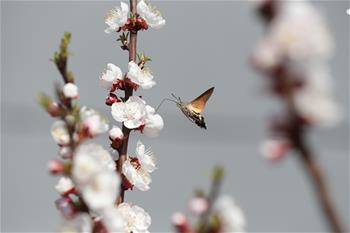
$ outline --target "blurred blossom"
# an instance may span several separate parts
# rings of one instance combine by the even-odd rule
[[[69,219],[71,219],[76,213],[76,209],[72,201],[69,197],[61,197],[55,201],[55,205],[58,210],[60,211],[64,218]]]
[[[114,31],[118,31],[120,27],[125,26],[123,25],[127,22],[129,11],[129,7],[126,3],[122,2],[119,4],[121,4],[120,7],[116,7],[109,12],[105,19],[105,22],[108,26],[107,30],[106,28],[105,31],[106,33],[110,33]]]
[[[114,207],[107,208],[104,210],[101,216],[101,219],[108,232],[125,232],[126,227],[126,223],[121,213],[118,208],[113,206]]]
[[[149,214],[143,209],[140,207],[135,205],[131,205],[127,203],[121,203],[117,208],[122,216],[126,224],[125,228],[123,232],[144,233],[149,233],[148,228],[150,227],[151,223],[151,218]]]
[[[328,29],[322,17],[314,7],[307,0],[301,1],[283,1],[280,5],[279,13],[277,15],[271,23],[266,40],[277,46],[280,59],[288,59],[294,62],[304,62],[329,59],[333,53],[334,45],[333,38]]]
[[[224,232],[243,232],[245,231],[246,223],[244,215],[240,207],[238,207],[232,198],[228,196],[222,196],[218,198],[214,204],[213,209],[214,212],[217,216],[220,222],[221,231]]]
[[[261,146],[260,147],[260,152],[263,157],[268,160],[272,161],[276,161],[283,158],[288,152],[291,146],[288,140],[281,138],[277,138],[279,139],[269,139],[263,142]]]
[[[66,145],[70,143],[70,136],[68,131],[67,126],[65,122],[61,120],[57,120],[59,121],[54,122],[52,126],[51,127],[51,134],[55,142],[59,145]]]
[[[63,162],[59,160],[55,160],[57,159],[49,161],[48,166],[48,170],[53,174],[57,174],[61,173],[65,170],[65,166]]]
[[[193,197],[189,202],[189,208],[192,212],[193,213],[198,216],[202,214],[208,210],[209,205],[207,199],[203,197]]]
[[[95,144],[83,144],[77,148],[76,152],[73,158],[73,163],[72,174],[74,181],[80,185],[84,185],[88,183],[95,175],[105,169],[109,169],[110,170],[115,171],[115,163],[109,152],[105,150],[102,146]]]
[[[322,66],[317,66],[317,67],[310,69],[308,73],[306,73],[307,79],[306,77],[305,84],[302,88],[295,93],[295,102],[297,109],[302,116],[307,119],[307,121],[314,125],[327,127],[336,125],[341,119],[342,115],[338,105],[335,100],[332,91],[332,87],[333,85],[329,71],[326,67]]]
[[[87,129],[89,136],[93,137],[99,134],[105,133],[109,128],[108,124],[107,124],[105,119],[102,118],[100,114],[93,109],[88,108],[85,106],[80,109],[80,117],[82,125]]]
[[[75,84],[71,83],[68,83],[63,86],[63,93],[66,98],[68,98],[73,99],[78,98],[79,95],[78,88]]]
[[[264,40],[259,43],[252,57],[252,61],[256,68],[260,70],[269,70],[275,67],[279,64],[280,60],[279,55],[278,46],[273,43],[269,41]]]
[[[136,149],[136,157],[130,157],[124,162],[123,167],[123,173],[132,186],[133,185],[142,191],[146,191],[150,189],[149,185],[151,181],[150,173],[156,169],[155,158],[154,153],[150,149],[146,150],[144,145],[142,142],[138,141]]]
[[[56,186],[55,187],[58,193],[62,194],[60,195],[65,195],[74,189],[74,185],[71,179],[68,177],[63,176],[63,177],[60,178]]]
[[[154,78],[151,71],[148,67],[144,67],[142,70],[141,67],[133,61],[130,61],[128,65],[129,72],[128,70],[127,76],[131,81],[144,89],[149,89],[153,87],[157,83],[152,79]]]
[[[83,214],[79,214],[75,215],[75,217],[69,220],[65,221],[59,232],[64,233],[88,233],[92,232],[92,222],[90,217],[88,214],[82,213]]]
[[[159,10],[158,10],[152,5],[147,1],[147,2],[143,0],[140,0],[137,5],[137,11],[140,16],[146,21],[149,26],[153,28],[158,29],[164,26],[166,22],[164,18],[162,16]]]
[[[121,69],[117,66],[111,63],[109,63],[107,64],[107,68],[104,72],[100,78],[100,82],[102,87],[106,88],[107,90],[111,90],[113,86],[113,84],[115,84],[119,81],[123,80],[123,75]]]
[[[70,147],[66,146],[61,146],[63,147],[60,147],[58,155],[59,154],[63,159],[67,159],[72,157],[72,149]]]
[[[90,209],[98,211],[113,206],[119,193],[120,181],[120,177],[113,171],[109,169],[101,171],[97,174],[92,177],[87,183],[80,187],[82,194],[84,200]]]

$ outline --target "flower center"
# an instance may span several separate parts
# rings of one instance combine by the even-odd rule
[[[139,170],[141,167],[141,165],[138,159],[139,158],[133,157],[132,157],[130,161],[131,165],[137,170]]]

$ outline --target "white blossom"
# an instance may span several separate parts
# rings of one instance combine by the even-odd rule
[[[124,163],[122,169],[123,173],[130,183],[142,191],[146,191],[150,189],[149,185],[151,181],[150,173],[156,169],[156,163],[154,153],[150,149],[146,150],[144,145],[142,142],[138,141],[136,149],[136,157],[128,157]]]
[[[68,98],[75,99],[73,98],[78,98],[79,95],[78,88],[75,84],[72,83],[68,83],[63,86],[63,90],[62,90],[65,97]]]
[[[123,165],[122,169],[123,173],[130,183],[142,191],[146,191],[150,189],[149,183],[150,184],[151,183],[151,179],[150,175],[146,170],[142,169],[138,159],[131,160],[129,157],[123,164]]]
[[[123,80],[123,75],[121,69],[117,66],[111,63],[108,63],[107,65],[107,69],[105,70],[100,78],[100,80],[101,86],[108,90],[111,90],[112,87],[114,83],[115,83],[119,80]]]
[[[123,122],[126,127],[130,129],[134,129],[139,127],[144,124],[144,118],[146,114],[145,106],[145,102],[140,98],[135,96],[131,96],[126,102],[117,102],[112,105],[111,110],[112,115],[115,120],[119,122]]]
[[[147,171],[149,173],[153,172],[156,168],[156,165],[155,156],[153,152],[150,148],[146,150],[145,145],[140,141],[137,142],[136,151],[136,159],[137,157],[139,161],[143,170]]]
[[[149,26],[153,28],[158,29],[164,26],[166,22],[164,18],[162,16],[159,10],[158,10],[152,5],[147,1],[141,0],[140,0],[137,5],[137,11],[142,18],[146,21]]]
[[[81,214],[74,215],[76,216],[72,219],[65,221],[63,225],[60,230],[61,233],[88,233],[92,232],[92,223],[91,219],[89,215],[84,213],[79,213]]]
[[[245,230],[246,223],[244,215],[240,207],[238,207],[232,198],[228,196],[222,196],[218,198],[214,204],[213,209],[214,213],[216,214],[219,219],[222,229],[223,232],[244,232]]]
[[[123,139],[124,135],[122,131],[119,127],[115,126],[113,126],[111,130],[109,132],[109,136],[112,140],[116,140],[116,139],[120,140]]]
[[[70,139],[69,132],[67,128],[67,126],[65,122],[61,120],[57,120],[59,121],[54,122],[52,126],[51,127],[51,134],[55,142],[60,145],[66,145],[70,143]]]
[[[122,2],[121,3],[120,7],[116,7],[110,11],[105,19],[105,23],[109,26],[108,27],[105,31],[107,33],[111,33],[111,32],[119,30],[120,27],[124,26],[127,21],[129,12],[129,7],[126,3]]]
[[[72,174],[75,181],[76,182],[81,185],[85,185],[94,176],[100,172],[105,169],[109,169],[113,171],[115,170],[115,163],[109,152],[105,150],[102,146],[95,144],[83,144],[77,148],[76,152],[73,158],[73,163]]]
[[[102,215],[101,214],[101,219],[108,232],[114,233],[119,232],[127,232],[125,231],[126,227],[126,223],[118,208],[113,206],[114,207],[111,207],[104,209]]]
[[[63,177],[60,178],[56,186],[55,185],[55,189],[57,190],[57,192],[63,195],[65,194],[74,188],[74,185],[71,179],[68,177],[63,176]]]
[[[91,178],[86,184],[82,186],[81,190],[83,198],[87,205],[93,210],[99,211],[109,207],[113,206],[119,193],[120,182],[120,178],[114,170],[106,169],[108,170],[103,170],[98,173]]]
[[[148,228],[150,227],[151,223],[151,218],[149,214],[143,209],[140,207],[135,205],[131,206],[131,205],[127,203],[123,203],[118,206],[118,209],[120,213],[124,219],[126,223],[126,226],[124,232],[143,233],[149,233]]]
[[[80,110],[80,119],[82,123],[86,128],[87,126],[88,131],[91,136],[95,136],[99,134],[105,133],[109,128],[108,124],[107,124],[105,119],[102,118],[100,114],[93,109],[90,109],[84,106]]]
[[[153,80],[153,76],[151,71],[148,67],[144,67],[142,70],[134,61],[130,61],[128,65],[129,72],[128,70],[127,76],[131,81],[140,86],[144,89],[149,89],[155,85],[157,83]]]
[[[146,113],[145,126],[143,130],[143,133],[147,136],[151,137],[155,137],[159,136],[160,133],[164,126],[164,123],[162,117],[158,114],[156,114],[154,108],[148,105],[146,107]]]

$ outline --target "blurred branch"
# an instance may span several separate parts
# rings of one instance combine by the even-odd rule
[[[277,72],[280,76],[275,78],[279,78],[282,82],[283,87],[284,91],[284,100],[287,110],[289,113],[289,137],[296,151],[298,152],[300,160],[302,163],[313,184],[315,192],[321,208],[333,232],[341,233],[345,231],[337,214],[336,209],[332,201],[325,177],[323,171],[319,165],[308,144],[305,138],[305,126],[299,122],[301,122],[298,116],[294,101],[292,84],[289,77],[283,72]]]

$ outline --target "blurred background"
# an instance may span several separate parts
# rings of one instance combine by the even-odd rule
[[[158,139],[150,139],[138,134],[133,134],[128,149],[133,154],[137,139],[141,139],[147,145],[151,145],[157,156],[159,169],[152,174],[153,182],[148,192],[135,191],[126,193],[126,200],[145,208],[152,216],[151,232],[172,232],[170,218],[173,212],[186,210],[188,201],[196,187],[209,187],[211,169],[216,164],[222,164],[228,169],[222,193],[233,195],[246,214],[249,232],[324,232],[328,229],[316,202],[309,181],[297,159],[291,155],[279,163],[271,164],[259,155],[258,148],[262,140],[266,137],[268,117],[281,106],[263,91],[264,80],[249,66],[249,56],[259,38],[263,37],[263,26],[254,13],[254,3],[243,1],[157,1],[156,4],[168,22],[162,30],[151,30],[139,33],[138,50],[143,51],[153,59],[150,65],[158,85],[150,90],[137,92],[153,106],[157,106],[161,99],[173,93],[188,101],[214,85],[215,91],[207,106],[205,114],[208,130],[200,129],[185,118],[172,103],[166,103],[160,110],[165,122],[165,127]],[[1,212],[2,232],[50,232],[58,229],[61,219],[53,201],[59,196],[54,189],[57,179],[47,173],[47,162],[56,156],[57,147],[51,138],[49,129],[53,121],[35,102],[35,96],[40,90],[53,94],[53,83],[61,78],[54,65],[49,60],[58,46],[63,31],[72,31],[71,51],[73,55],[68,65],[75,74],[80,91],[79,103],[97,109],[113,123],[108,106],[103,105],[107,92],[99,86],[99,77],[108,62],[112,62],[127,71],[127,53],[119,49],[115,34],[105,34],[104,16],[119,1],[1,1]],[[331,65],[337,90],[336,97],[344,112],[344,121],[334,129],[314,129],[309,139],[327,175],[332,194],[343,221],[349,230],[349,201],[348,112],[349,16],[345,13],[349,6],[348,1],[313,1],[324,14],[336,39],[337,49]],[[107,134],[96,140],[108,148]]]

